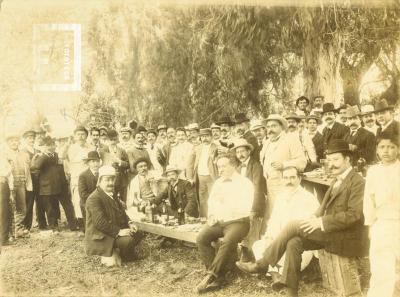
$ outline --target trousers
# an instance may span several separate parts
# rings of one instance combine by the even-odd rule
[[[114,248],[118,248],[120,252],[121,259],[124,261],[131,261],[136,259],[137,257],[136,247],[140,242],[143,239],[144,235],[142,232],[137,232],[132,236],[125,236],[117,237],[117,238],[114,243]]]
[[[210,175],[200,175],[198,176],[198,180],[199,186],[198,184],[199,202],[199,211],[200,217],[207,217],[208,211],[208,198],[211,191],[211,188],[213,184],[213,181]]]
[[[7,242],[9,238],[10,228],[11,210],[10,191],[9,186],[7,182],[0,182],[0,243],[3,244]]]

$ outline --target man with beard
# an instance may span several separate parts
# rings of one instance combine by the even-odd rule
[[[363,207],[364,179],[351,168],[351,154],[348,144],[344,140],[338,139],[330,143],[326,154],[330,170],[335,177],[334,181],[327,191],[321,205],[313,216],[304,220],[294,220],[287,224],[265,250],[261,259],[254,263],[245,263],[237,262],[238,268],[245,272],[254,273],[267,272],[270,266],[275,267],[285,253],[284,266],[282,272],[281,282],[286,285],[286,295],[291,296],[298,296],[299,281],[301,265],[301,258],[304,251],[324,249],[328,252],[344,257],[365,257],[368,253],[369,245],[367,228],[363,224]]]
[[[317,158],[317,162],[321,162],[319,160],[324,158],[324,147],[323,138],[322,134],[318,131],[318,127],[321,122],[320,117],[312,115],[309,115],[306,120],[307,126],[307,131],[312,140],[314,145]]]
[[[261,151],[263,146],[263,144],[266,140],[266,135],[265,126],[263,122],[263,120],[255,120],[251,125],[250,129],[255,136],[256,137],[259,151]]]
[[[252,145],[254,149],[252,152],[252,156],[255,160],[259,160],[259,154],[260,150],[258,145],[258,141],[254,135],[250,130],[250,121],[244,113],[240,113],[235,115],[235,129],[237,137],[242,138],[244,138],[248,143]]]
[[[307,116],[309,113],[308,109],[310,102],[308,98],[304,96],[300,96],[296,101],[296,110],[295,112],[298,116],[299,115]]]
[[[357,106],[347,107],[347,112],[346,116],[349,124],[350,132],[345,139],[349,144],[350,149],[353,154],[352,165],[355,166],[360,158],[365,159],[367,164],[373,163],[375,159],[375,138],[374,134],[361,127],[361,120],[359,116],[360,112]]]
[[[135,249],[143,237],[143,233],[137,232],[137,228],[133,226],[129,226],[129,219],[125,212],[124,208],[119,199],[114,197],[115,169],[110,166],[104,166],[99,169],[99,179],[97,188],[88,198],[86,204],[86,212],[87,216],[85,237],[84,241],[85,245],[85,250],[87,255],[98,255],[104,257],[111,257],[118,258],[117,263],[112,264],[120,264],[120,260],[127,261],[133,261],[137,256]]]
[[[137,173],[136,169],[134,165],[138,159],[145,158],[151,163],[150,161],[150,157],[147,151],[144,146],[144,138],[142,134],[143,133],[137,132],[134,136],[134,145],[125,152],[128,156],[130,168],[130,173],[131,171],[132,176],[135,176]]]
[[[329,145],[331,141],[338,139],[344,139],[349,132],[349,128],[346,126],[336,121],[335,122],[337,111],[332,103],[325,103],[323,106],[322,118],[325,122],[326,126],[323,131],[324,151],[326,150]]]
[[[126,151],[133,147],[134,145],[134,143],[132,139],[132,131],[130,127],[123,127],[120,129],[120,133],[119,146]],[[108,136],[107,139],[108,141]]]
[[[167,126],[164,124],[160,124],[162,125],[158,125],[157,129],[158,135],[157,139],[157,143],[162,147],[168,143],[167,134]]]
[[[288,223],[293,220],[300,220],[309,218],[319,207],[319,203],[315,196],[301,186],[301,177],[296,167],[285,167],[282,172],[284,183],[284,190],[280,193],[270,218],[267,229],[261,240],[256,241],[252,247],[252,251],[254,252],[255,260],[258,260],[262,258],[263,253]],[[284,267],[284,255],[275,267],[269,267],[269,272],[273,279],[273,283],[272,287],[277,290],[286,284],[281,279],[282,268]],[[310,263],[313,257],[313,251],[307,251],[302,254],[301,269],[302,271]]]
[[[324,96],[322,96],[318,95],[313,98],[313,107],[310,113],[310,114],[315,115],[317,113],[322,113],[322,108],[324,101]]]
[[[260,154],[260,160],[263,167],[264,176],[267,182],[268,202],[267,212],[265,217],[268,218],[273,208],[277,195],[281,192],[283,184],[282,175],[282,168],[289,166],[295,166],[299,171],[303,171],[307,163],[299,138],[290,133],[286,133],[287,125],[286,119],[277,114],[271,114],[267,119],[266,128],[268,137]]]
[[[221,137],[221,127],[215,123],[212,123],[211,127],[211,130],[213,141],[216,145],[219,145],[219,141]]]
[[[168,164],[176,167],[181,170],[180,177],[186,179],[188,175],[188,171],[189,159],[193,151],[194,147],[189,141],[188,143],[185,133],[185,129],[181,127],[177,128],[176,137],[177,142],[176,145],[172,146],[171,149],[169,160]]]
[[[361,114],[360,114],[362,121],[364,125],[364,128],[372,133],[373,133],[376,137],[379,126],[376,123],[376,118],[374,113],[374,109],[373,105],[365,105],[361,106]]]
[[[241,261],[249,261],[253,259],[250,252],[251,247],[256,240],[259,240],[262,233],[263,221],[265,211],[266,199],[266,182],[263,173],[263,169],[260,163],[250,156],[253,149],[252,145],[248,143],[245,139],[239,139],[235,142],[235,146],[231,149],[235,152],[236,156],[240,163],[237,169],[241,175],[250,179],[254,187],[254,195],[252,207],[250,215],[250,229],[248,235],[243,241],[241,251]]]
[[[200,130],[201,145],[194,148],[188,160],[188,169],[187,176],[188,180],[195,184],[198,190],[199,204],[199,209],[200,217],[207,217],[207,202],[214,182],[218,176],[216,165],[217,150],[217,146],[212,142],[211,129],[206,128]]]
[[[400,130],[400,123],[395,120],[394,119],[394,108],[393,106],[389,106],[386,100],[387,99],[382,99],[375,104],[375,109],[374,113],[376,114],[376,118],[378,123],[380,126],[377,132],[377,139],[384,132],[394,136],[398,138]]]

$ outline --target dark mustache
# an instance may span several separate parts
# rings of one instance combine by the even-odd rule
[[[333,165],[328,168],[330,169],[339,169],[339,167]]]

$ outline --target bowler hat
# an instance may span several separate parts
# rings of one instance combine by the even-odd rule
[[[42,141],[43,143],[43,145],[47,146],[51,146],[55,144],[55,143],[54,139],[49,136],[45,136]]]
[[[87,153],[89,154],[83,159],[85,161],[96,160],[100,161],[100,157],[98,152],[96,151],[91,151]]]
[[[302,117],[294,113],[289,114],[287,117],[286,115],[286,120],[293,119],[297,121],[298,122],[300,122],[302,118]]]
[[[88,135],[88,131],[84,126],[80,125],[76,127],[74,131],[74,133],[79,132],[79,131],[84,132]]]
[[[111,129],[107,131],[107,135],[109,139],[118,137],[118,134],[116,130],[112,129]]]
[[[151,164],[151,163],[149,159],[144,157],[140,157],[142,158],[138,158],[135,162],[134,161],[133,168],[137,169],[136,168],[139,163],[145,162],[146,163],[149,168]]]
[[[230,126],[233,126],[234,124],[234,123],[229,116],[226,115],[226,116],[221,117],[218,121],[217,123],[218,125],[227,124]]]
[[[326,152],[327,155],[340,152],[350,152],[349,143],[342,139],[333,139],[328,145]]]
[[[246,147],[251,151],[253,151],[254,148],[253,147],[250,143],[248,143],[246,139],[242,138],[240,138],[235,141],[234,140],[234,145],[232,149],[233,150],[234,150],[239,147]]]
[[[280,123],[282,126],[284,131],[285,129],[286,131],[288,124],[285,118],[282,116],[278,114],[270,114],[266,120],[266,122],[271,121],[276,121]]]
[[[177,172],[178,174],[183,170],[181,170],[175,166],[173,165],[167,165],[165,172],[166,175],[169,171],[170,172],[174,171]]]
[[[200,133],[199,134],[200,136],[205,135],[211,135],[212,133],[211,134],[211,129],[209,128],[203,128],[205,129],[200,129]]]
[[[322,109],[322,113],[320,114],[324,115],[322,114],[329,112],[333,112],[337,113],[339,111],[334,107],[333,103],[324,103]]]
[[[389,110],[394,109],[394,107],[389,105],[386,99],[383,99],[381,100],[377,102],[376,101],[375,107],[374,113],[375,111],[375,113],[381,111]]]
[[[235,120],[235,124],[239,124],[241,123],[250,121],[245,114],[246,113],[237,113],[239,114],[235,114],[234,118]]]
[[[310,101],[307,97],[303,96],[300,96],[300,97],[296,99],[296,106],[297,106],[300,100],[306,100],[308,105],[309,105]]]

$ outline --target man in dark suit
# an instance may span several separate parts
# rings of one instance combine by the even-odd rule
[[[385,132],[396,137],[397,136],[398,138],[400,131],[400,123],[395,120],[394,119],[394,107],[389,105],[386,99],[382,99],[375,104],[375,108],[374,112],[376,116],[377,121],[380,126],[377,131],[377,139],[383,133],[381,132]]]
[[[346,135],[350,132],[348,127],[336,121],[335,120],[337,115],[337,111],[332,103],[326,103],[323,105],[322,118],[326,124],[326,126],[323,130],[323,135],[324,150],[325,152],[331,141],[338,139],[344,139]]]
[[[264,251],[263,258],[254,263],[247,263],[237,262],[237,266],[242,270],[249,273],[263,272],[268,270],[268,265],[275,266],[282,256],[286,253],[281,282],[287,286],[287,295],[292,296],[298,296],[298,290],[301,261],[301,254],[307,250],[317,250],[322,248],[331,253],[346,257],[365,257],[368,253],[368,231],[363,224],[363,205],[364,179],[352,169],[349,146],[345,140],[335,140],[330,143],[327,152],[327,160],[329,167],[335,178],[325,195],[320,207],[312,218],[306,220],[289,222],[268,248]]]
[[[198,206],[193,185],[189,182],[179,178],[180,170],[176,167],[172,165],[168,165],[165,172],[169,182],[167,188],[159,194],[151,202],[159,206],[164,200],[170,208],[171,215],[178,217],[178,210],[181,209],[189,216],[194,217],[198,217],[199,213]]]
[[[234,116],[235,124],[235,129],[238,136],[245,139],[248,143],[252,145],[254,149],[253,150],[251,154],[251,155],[254,159],[258,161],[260,158],[259,154],[260,150],[257,139],[254,135],[250,130],[250,121],[244,113],[239,113]]]
[[[90,151],[88,155],[85,160],[88,166],[88,169],[82,172],[79,177],[78,184],[78,189],[80,197],[80,206],[83,214],[84,226],[85,226],[86,215],[85,208],[86,201],[90,194],[95,190],[97,186],[98,176],[98,172],[100,165],[101,160],[98,151]]]
[[[263,147],[263,144],[266,140],[266,132],[265,123],[262,121],[264,120],[257,120],[253,122],[250,128],[250,129],[256,138],[257,140],[258,148],[257,146],[258,151],[257,153],[259,156],[259,154]]]
[[[134,260],[136,256],[135,248],[142,238],[144,236],[137,231],[135,227],[129,227],[129,219],[125,212],[124,207],[119,199],[114,199],[114,188],[116,172],[112,166],[104,166],[99,169],[99,179],[97,188],[88,198],[86,202],[86,229],[84,242],[87,255],[97,255],[105,257],[117,256],[126,261]]]
[[[317,116],[313,115],[309,115],[306,119],[308,133],[310,136],[314,145],[316,154],[317,156],[317,162],[324,158],[324,146],[323,135],[317,130],[318,126],[321,122],[320,118]]]
[[[251,252],[251,248],[254,242],[260,239],[263,230],[263,219],[265,211],[266,201],[266,181],[263,174],[263,170],[260,162],[251,157],[251,153],[253,149],[252,145],[248,143],[245,139],[238,139],[235,143],[233,149],[240,163],[237,169],[242,176],[246,177],[252,181],[254,188],[254,196],[252,208],[250,215],[250,229],[247,236],[242,243],[241,256],[241,262],[247,262],[254,259]]]
[[[207,203],[210,192],[214,182],[218,177],[216,165],[217,150],[218,148],[216,144],[212,142],[211,129],[208,128],[204,129],[200,129],[201,144],[194,148],[192,153],[189,158],[187,174],[188,179],[196,184],[199,200],[200,217],[207,217],[207,211],[208,207]]]
[[[73,231],[77,230],[76,225],[76,220],[72,203],[68,196],[64,194],[68,191],[68,185],[62,164],[59,164],[58,156],[55,152],[55,142],[51,137],[47,136],[43,139],[42,152],[35,155],[32,160],[31,169],[39,172],[39,190],[40,200],[45,210],[49,226],[53,231],[57,231],[58,226],[57,222],[58,214],[58,203],[60,202],[64,210],[70,229]]]
[[[350,133],[346,136],[345,140],[349,143],[350,149],[353,153],[352,165],[355,166],[360,158],[365,159],[367,164],[372,164],[375,159],[375,143],[376,139],[374,134],[361,126],[360,110],[357,106],[347,107],[346,114],[348,125],[350,129]]]

